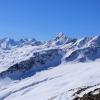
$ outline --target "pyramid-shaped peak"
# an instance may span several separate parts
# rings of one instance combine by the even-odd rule
[[[60,38],[66,37],[64,33],[62,32],[61,32],[57,34],[56,37],[57,38],[59,39]]]

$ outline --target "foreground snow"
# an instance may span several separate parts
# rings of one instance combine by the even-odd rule
[[[73,97],[72,96],[75,91],[70,91],[68,90],[79,88],[79,87],[90,86],[100,83],[100,62],[91,62],[89,63],[82,63],[70,64],[66,64],[64,63],[56,67],[51,68],[47,70],[36,73],[35,75],[22,80],[18,80],[14,81],[8,78],[4,79],[5,80],[0,80],[0,100],[72,100]],[[98,87],[100,87],[99,85]]]

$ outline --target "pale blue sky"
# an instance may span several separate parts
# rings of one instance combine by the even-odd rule
[[[14,38],[18,39],[24,37],[34,37],[37,39],[41,40],[45,40],[49,39],[53,37],[58,33],[61,32],[65,32],[66,35],[73,37],[79,37],[95,35],[100,35],[100,0],[0,0],[0,37],[7,37]]]

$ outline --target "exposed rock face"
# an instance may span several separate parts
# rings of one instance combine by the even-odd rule
[[[34,56],[29,59],[25,61],[23,61],[14,65],[9,68],[8,69],[8,70],[1,73],[0,72],[0,77],[5,78],[5,77],[9,77],[13,79],[19,79],[24,78],[36,73],[36,72],[46,69],[50,67],[56,66],[61,63],[62,54],[60,52],[62,51],[58,49],[54,49],[45,51],[39,52],[37,52],[32,55]]]
[[[81,62],[94,61],[100,58],[100,36],[91,37],[87,37],[79,39],[72,38],[66,37],[63,33],[59,33],[55,38],[49,41],[43,43],[34,39],[22,39],[18,41],[16,41],[12,39],[1,39],[0,42],[0,47],[1,61],[0,61],[2,66],[5,62],[9,64],[11,65],[9,66],[7,70],[0,73],[0,76],[5,77],[15,78],[17,79],[28,76],[37,72],[38,71],[54,66],[58,65],[62,62],[60,61],[69,63],[70,62]],[[8,60],[10,59],[14,59],[11,62]],[[20,58],[22,59],[17,59],[17,57]],[[8,61],[6,61],[4,62],[3,59]],[[23,60],[25,56],[25,58],[27,59]],[[8,51],[6,50],[9,49]],[[16,56],[11,56],[14,55]],[[3,49],[5,50],[2,50]],[[23,52],[24,51],[26,52]],[[9,56],[9,59],[8,58]],[[8,59],[5,59],[6,58]]]
[[[88,47],[86,48],[80,49],[73,51],[67,58],[66,56],[66,60],[67,62],[76,60],[77,61],[82,62],[86,62],[88,60],[92,60],[93,61],[99,58],[100,58],[100,47]]]
[[[24,99],[31,98],[30,93],[31,95],[34,100],[38,100],[39,97],[44,98],[40,100],[100,100],[100,83],[100,78],[100,66],[99,68],[100,62],[99,63],[100,57],[100,36],[91,37],[87,37],[79,39],[72,38],[66,37],[63,33],[59,33],[55,38],[45,42],[38,41],[34,39],[22,39],[18,41],[13,40],[15,39],[10,39],[6,38],[0,40],[0,93],[0,100],[8,99],[11,100],[16,99],[20,100]],[[86,63],[84,62],[89,62],[87,61],[91,61],[91,63]],[[77,64],[75,63],[77,62],[82,62],[78,64]],[[68,63],[74,63],[76,64],[66,64]],[[95,62],[92,62],[96,60],[99,60]],[[53,67],[57,67],[58,68],[53,68]],[[98,84],[96,85],[93,84]]]
[[[98,88],[94,89],[94,90],[89,92],[85,94],[81,97],[76,97],[72,100],[100,100],[100,88]],[[85,88],[84,90],[81,91],[84,92]]]

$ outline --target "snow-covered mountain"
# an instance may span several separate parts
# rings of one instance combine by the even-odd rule
[[[25,39],[21,39],[17,41],[13,39],[9,38],[2,38],[4,39],[0,39],[0,49],[11,49],[17,47],[21,47],[26,45],[30,45],[37,46],[42,44],[42,42],[40,41],[38,41],[33,38],[27,39],[29,38]]]
[[[21,99],[30,100],[99,100],[100,98],[98,99],[85,99],[88,98],[89,92],[94,91],[91,94],[93,97],[99,95],[100,91],[99,86],[100,88],[100,78],[99,80],[100,72],[99,74],[100,68],[99,69],[100,61],[100,36],[88,37],[86,37],[79,39],[67,37],[62,33],[59,33],[56,37],[48,41],[42,42],[35,39],[22,39],[18,41],[11,39],[8,38],[0,39],[0,100],[23,100]],[[94,92],[97,91],[96,93]]]

